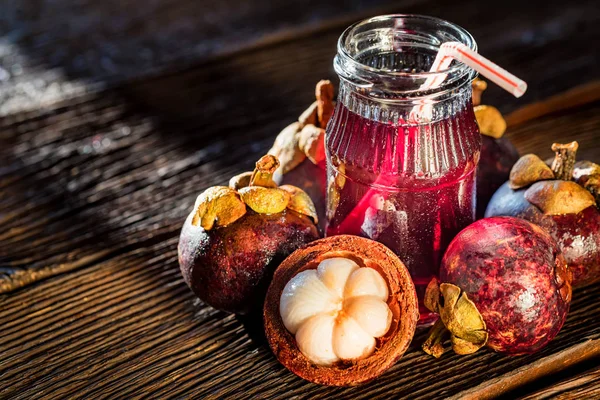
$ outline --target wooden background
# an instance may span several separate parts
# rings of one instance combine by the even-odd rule
[[[337,79],[331,67],[337,38],[348,24],[364,17],[393,12],[430,14],[454,21],[474,33],[482,53],[529,82],[529,92],[518,101],[494,87],[484,94],[484,103],[493,104],[506,113],[600,78],[600,18],[596,1],[479,2],[459,0],[450,5],[437,1],[257,1],[122,0],[94,1],[27,0],[16,2],[0,1],[0,398],[298,398],[336,395],[341,398],[407,397],[414,398],[483,398],[491,396],[543,398],[559,395],[576,398],[599,397],[600,315],[600,285],[576,290],[569,320],[555,341],[540,353],[515,359],[484,351],[465,357],[447,354],[439,361],[418,350],[426,332],[418,333],[409,352],[391,370],[371,384],[354,388],[325,388],[302,381],[279,365],[264,343],[258,318],[241,319],[206,307],[190,293],[179,274],[176,251],[179,230],[196,197],[205,187],[226,182],[231,175],[247,170],[269,148],[276,134],[312,101],[314,83],[323,78]],[[552,141],[580,140],[580,157],[600,162],[600,102],[595,89],[584,104],[566,109],[567,101],[556,102],[564,109],[511,126],[508,134],[520,151],[549,156]]]

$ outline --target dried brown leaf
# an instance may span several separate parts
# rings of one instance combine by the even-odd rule
[[[441,341],[445,330],[450,332],[453,350],[458,354],[471,354],[487,344],[488,336],[484,320],[476,306],[460,288],[452,284],[445,283],[439,284],[438,280],[434,277],[427,286],[424,302],[426,307],[433,312],[437,312],[440,316],[440,320],[433,327],[428,338],[422,347],[424,351],[438,358],[443,352]]]
[[[579,161],[575,163],[573,173],[573,178],[577,181],[585,177],[595,175],[600,175],[600,165],[586,160],[582,160],[584,161]]]
[[[439,313],[440,306],[439,301],[441,294],[439,285],[439,281],[434,277],[429,283],[426,289],[424,300],[424,304],[426,308],[435,313]]]
[[[572,176],[576,183],[577,183],[589,191],[595,198],[598,204],[600,201],[600,165],[597,164],[590,161],[585,160],[575,163]]]
[[[260,186],[249,186],[239,190],[239,193],[246,204],[248,206],[255,212],[263,214],[273,214],[281,212],[286,209],[290,201],[291,195],[286,191],[279,188],[268,188]]]
[[[324,145],[325,130],[314,125],[306,125],[301,131],[299,135],[299,147],[314,164],[319,164],[325,160],[325,143]]]
[[[502,137],[507,127],[506,121],[504,119],[499,110],[492,106],[486,105],[479,105],[474,108],[475,116],[480,129],[480,133],[497,139],[498,138]]]
[[[473,352],[484,346],[487,342],[488,338],[488,334],[486,330],[486,325],[481,315],[476,306],[460,288],[454,285],[443,282],[440,286],[440,291],[444,301],[439,303],[444,305],[440,309],[440,317],[451,334],[452,343],[458,345],[453,349],[459,354],[468,354]]]
[[[251,178],[253,174],[253,172],[249,171],[248,172],[244,172],[240,174],[236,175],[231,178],[229,182],[229,186],[231,189],[238,190],[244,187],[249,186]]]
[[[301,114],[298,120],[300,124],[300,129],[307,125],[318,125],[318,104],[316,100]]]
[[[485,345],[487,341],[487,336],[483,339],[484,343],[482,346],[480,343],[475,343],[465,340],[451,334],[451,342],[453,351],[457,354],[462,355],[466,355],[471,354],[475,352]]]
[[[287,208],[304,215],[308,216],[312,219],[315,224],[318,223],[318,218],[316,209],[312,200],[308,194],[301,189],[295,186],[289,185],[283,185],[279,187],[279,188],[289,193],[291,197],[289,202]]]
[[[267,153],[276,157],[277,157],[281,165],[282,173],[287,173],[299,165],[306,157],[305,153],[299,148],[299,133],[302,125],[298,122],[294,122],[282,130],[277,137],[272,147]]]
[[[517,189],[528,186],[538,181],[545,180],[554,179],[554,174],[548,165],[535,154],[528,154],[521,157],[512,168],[510,173],[509,184],[510,188]]]
[[[195,213],[192,219],[192,224],[196,226],[201,226],[206,230],[212,229],[214,225],[219,226],[227,226],[243,216],[246,212],[246,207],[239,194],[234,190],[225,186],[215,186],[207,189],[201,194],[197,198],[195,206]]]
[[[595,200],[591,193],[576,183],[571,181],[553,180],[551,181],[543,181],[534,183],[531,187],[527,189],[524,195],[529,202],[542,210],[547,215],[577,214],[586,208],[595,204]]]

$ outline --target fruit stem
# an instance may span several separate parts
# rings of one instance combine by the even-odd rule
[[[577,140],[567,144],[554,143],[551,150],[555,151],[555,157],[551,167],[555,175],[556,179],[570,181],[572,178],[578,145]]]
[[[317,101],[317,111],[318,123],[319,127],[325,129],[332,115],[334,110],[333,99],[334,89],[332,83],[328,80],[322,80],[316,84],[315,94]]]
[[[436,358],[439,358],[445,351],[442,342],[448,331],[440,317],[435,323],[431,329],[427,340],[423,343],[422,348],[425,352],[431,355]]]
[[[271,155],[265,155],[256,162],[256,166],[254,170],[250,179],[250,186],[260,186],[268,188],[274,188],[278,186],[273,179],[273,175],[274,173],[280,165],[279,160],[275,156]]]

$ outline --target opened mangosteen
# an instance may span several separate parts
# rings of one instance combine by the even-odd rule
[[[461,231],[450,244],[442,260],[439,282],[436,278],[428,285],[425,297],[425,306],[440,316],[423,347],[426,352],[438,358],[444,352],[443,341],[445,334],[450,335],[453,350],[458,354],[470,354],[485,346],[503,354],[518,355],[536,352],[549,343],[557,334],[563,325],[567,315],[571,299],[571,274],[558,246],[548,233],[538,226],[522,219],[507,217],[496,217],[479,220]]]
[[[372,380],[389,368],[404,354],[412,339],[419,318],[417,296],[408,270],[393,252],[380,243],[356,236],[341,235],[326,238],[311,243],[291,254],[276,270],[267,294],[264,306],[264,320],[266,336],[275,355],[284,366],[297,375],[314,383],[339,386],[354,385]]]
[[[251,175],[242,175],[232,178],[230,187],[218,186],[209,188],[199,196],[182,229],[178,248],[180,268],[185,282],[199,298],[215,308],[233,313],[246,314],[261,304],[275,268],[292,252],[303,245],[320,237],[316,225],[318,219],[314,206],[309,196],[299,188],[289,185],[277,186],[271,177],[280,164],[275,156],[266,155],[256,163],[256,168]]]
[[[539,225],[548,232],[557,242],[572,271],[574,287],[600,281],[600,213],[597,207],[597,202],[600,185],[600,166],[589,161],[574,162],[578,145],[576,141],[568,144],[553,144],[552,148],[556,155],[550,167],[536,155],[529,154],[522,157],[511,170],[510,179],[493,196],[486,211],[486,216],[514,216],[526,219]]]
[[[483,218],[488,203],[495,192],[509,177],[510,170],[519,157],[518,151],[509,139],[504,136],[507,126],[506,122],[499,111],[494,107],[487,105],[480,105],[482,92],[487,88],[487,83],[480,79],[475,79],[472,84],[474,112],[481,133],[482,143],[480,158],[477,171],[477,218]]]

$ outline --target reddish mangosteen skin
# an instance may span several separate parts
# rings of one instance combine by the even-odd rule
[[[192,225],[193,211],[188,217],[182,229],[178,248],[180,268],[185,282],[199,298],[216,309],[239,314],[247,314],[261,306],[274,271],[281,262],[296,249],[319,238],[318,229],[308,217],[289,210],[274,214],[258,214],[248,209],[247,213],[240,219],[225,227],[219,227],[206,231],[201,227]]]
[[[477,171],[477,219],[483,218],[488,203],[498,188],[509,179],[510,172],[512,167],[519,159],[519,154],[517,150],[510,140],[504,136],[498,139],[486,135],[482,135],[482,145],[480,159]]]
[[[576,214],[556,215],[552,216],[543,214],[541,210],[527,201],[524,196],[525,189],[513,190],[505,183],[492,198],[486,212],[485,217],[500,216],[512,216],[522,218],[541,226],[556,240],[566,260],[573,275],[573,286],[577,287],[600,281],[600,212],[594,205]]]
[[[555,271],[570,280],[566,263],[553,239],[539,227],[522,219],[506,217],[496,217],[479,220],[461,231],[451,243],[444,257],[440,271],[440,281],[453,284],[461,288],[475,304],[486,324],[489,335],[488,346],[496,351],[510,355],[528,354],[538,351],[554,338],[562,327],[568,313],[570,302],[570,284],[556,277]]]

